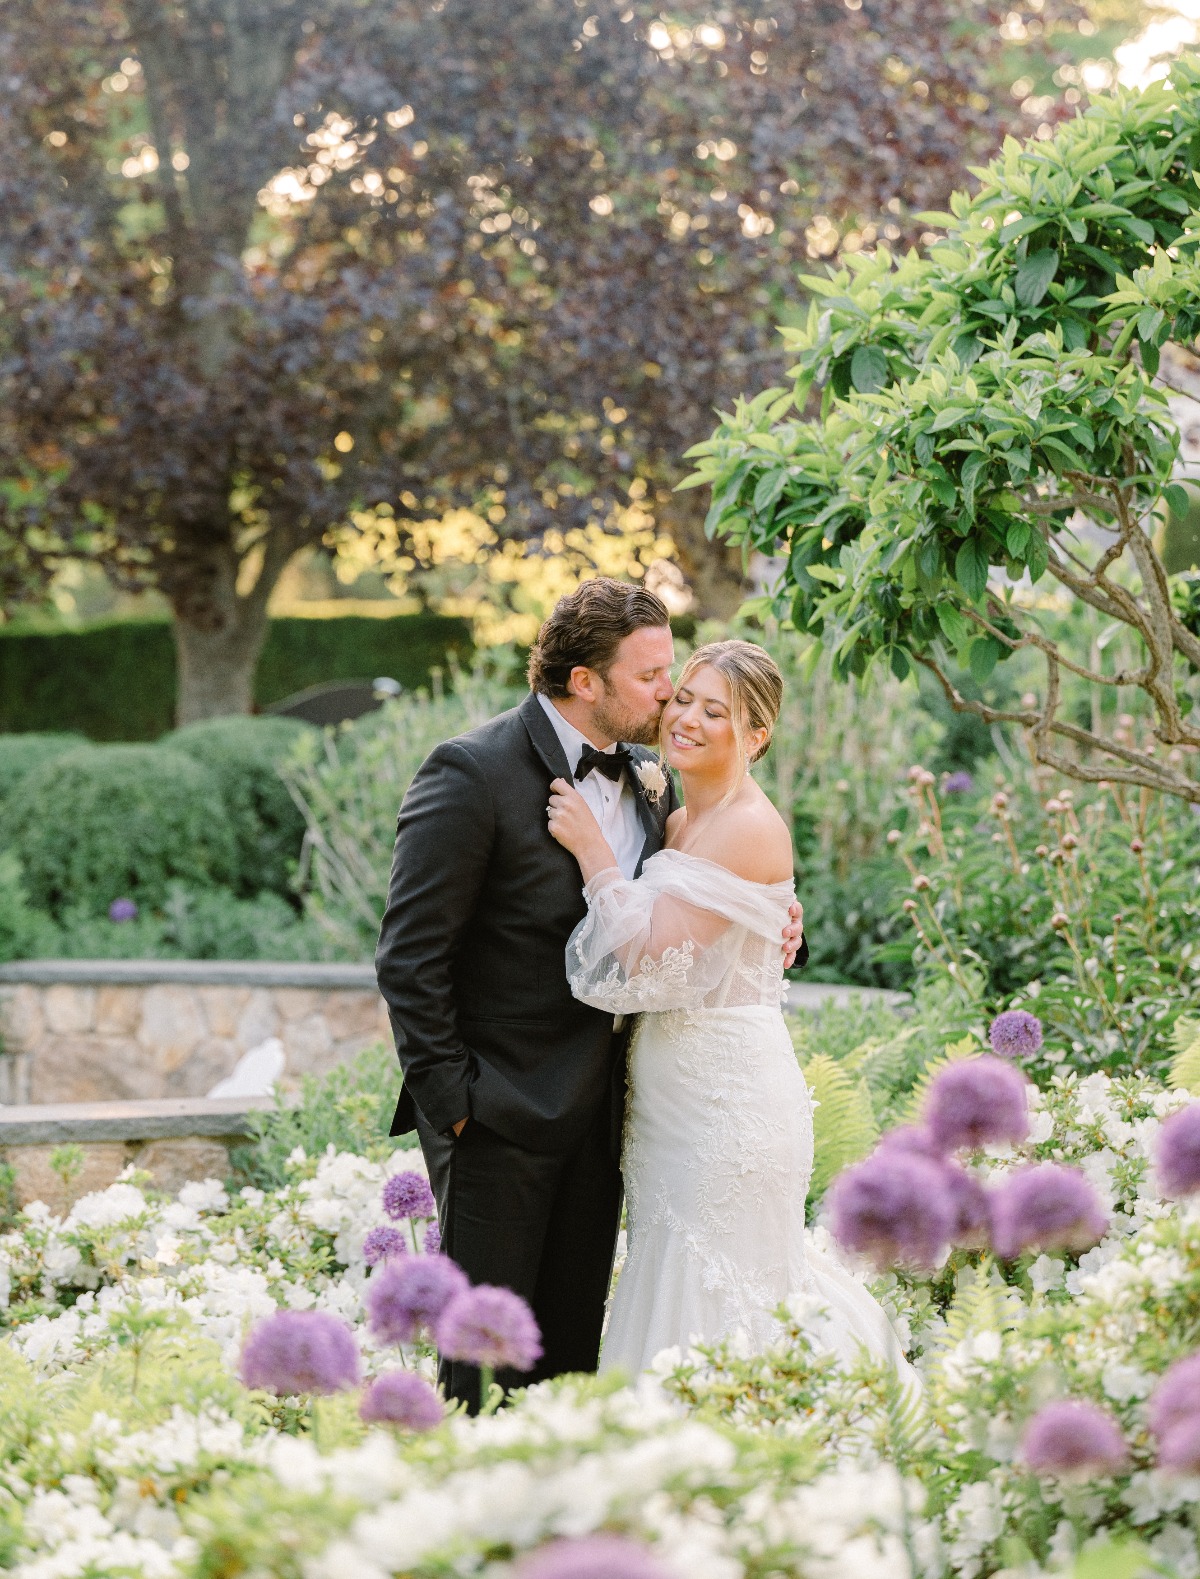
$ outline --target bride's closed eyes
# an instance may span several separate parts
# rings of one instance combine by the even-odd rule
[[[720,702],[714,699],[710,699],[705,704],[705,716],[711,719],[716,720],[728,717],[728,709]],[[672,701],[684,707],[690,706],[694,699],[692,692],[687,687],[682,687],[676,693]]]

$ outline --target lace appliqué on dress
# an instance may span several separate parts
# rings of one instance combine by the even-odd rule
[[[659,1000],[667,993],[674,994],[687,988],[694,961],[694,944],[685,941],[681,946],[666,949],[657,961],[648,955],[641,959],[636,971],[627,976],[618,963],[612,964],[603,980],[593,982],[589,989],[589,1002],[598,1007],[626,1013],[634,1012]]]

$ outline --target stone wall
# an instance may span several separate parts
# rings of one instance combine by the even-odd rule
[[[201,1097],[232,1070],[242,1054],[273,1036],[283,1041],[286,1059],[282,1090],[295,1089],[302,1074],[324,1072],[366,1046],[391,1037],[372,966],[224,962],[80,961],[25,961],[0,967],[0,1104],[51,1103]]]
[[[129,1165],[147,1173],[156,1188],[174,1194],[187,1180],[226,1179],[230,1169],[230,1147],[246,1137],[252,1110],[270,1105],[270,1099],[241,1098],[52,1104],[0,1107],[0,1155],[11,1169],[17,1201],[21,1207],[39,1199],[61,1215],[82,1195],[109,1187]],[[55,1153],[65,1146],[75,1146],[77,1167],[64,1176]]]

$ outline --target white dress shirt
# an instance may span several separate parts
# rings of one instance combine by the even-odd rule
[[[599,771],[592,771],[580,782],[573,778],[585,746],[596,749],[578,729],[566,719],[549,697],[538,692],[538,700],[549,718],[565,754],[573,783],[595,816],[623,875],[627,878],[633,878],[647,835],[639,817],[634,793],[624,773],[615,783]],[[615,750],[615,745],[604,749],[609,752]]]

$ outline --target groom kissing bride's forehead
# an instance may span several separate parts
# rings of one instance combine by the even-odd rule
[[[616,879],[639,890],[641,870],[667,845],[669,820],[684,814],[655,751],[668,703],[681,749],[699,747],[688,764],[699,784],[702,762],[731,764],[736,743],[744,779],[746,762],[736,666],[725,681],[714,667],[705,705],[672,685],[673,644],[665,605],[641,586],[596,577],[560,601],[540,631],[529,662],[530,693],[519,706],[434,749],[415,776],[400,809],[389,891],[375,960],[404,1079],[392,1134],[417,1130],[438,1204],[443,1249],[477,1282],[507,1286],[529,1301],[542,1332],[543,1354],[534,1372],[497,1374],[505,1387],[597,1365],[622,1197],[619,1155],[634,1004],[585,1002],[569,981],[568,950],[590,913],[572,829],[581,830]],[[774,975],[801,942],[797,906],[789,923],[790,837],[783,907],[772,912]],[[478,1403],[478,1372],[463,1362],[443,1359],[439,1377],[449,1396]],[[625,956],[612,964],[613,977],[641,982],[638,966]],[[741,642],[716,646],[745,650],[774,668],[761,650]]]

